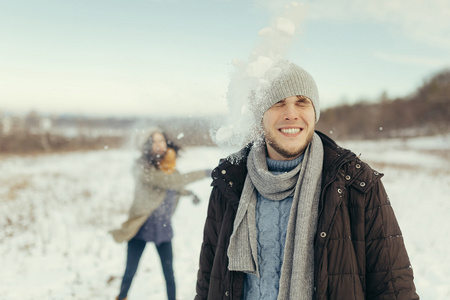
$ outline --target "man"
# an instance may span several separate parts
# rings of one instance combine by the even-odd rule
[[[319,132],[315,132],[315,124],[319,118],[319,99],[316,85],[311,75],[297,65],[284,61],[277,67],[282,71],[254,97],[252,111],[261,122],[263,135],[238,153],[222,161],[213,172],[213,185],[203,237],[195,299],[309,299],[418,299],[413,281],[413,273],[398,224],[380,179],[382,175],[371,168],[350,151],[339,147],[333,140]]]

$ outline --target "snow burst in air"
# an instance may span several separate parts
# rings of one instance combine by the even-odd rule
[[[254,140],[261,135],[261,116],[254,116],[252,112],[252,106],[258,105],[258,91],[260,91],[281,71],[279,68],[279,62],[285,59],[284,57],[294,38],[300,34],[299,26],[305,11],[305,7],[295,2],[291,2],[283,7],[281,14],[273,19],[269,27],[261,29],[258,34],[259,38],[258,43],[251,52],[247,61],[236,59],[233,60],[234,71],[231,77],[228,88],[227,99],[229,110],[229,114],[225,122],[221,124],[217,124],[211,131],[211,135],[214,141],[222,148],[237,149]],[[250,102],[251,94],[254,101]]]

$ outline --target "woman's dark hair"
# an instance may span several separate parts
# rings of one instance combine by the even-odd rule
[[[166,141],[167,145],[168,148],[172,148],[174,150],[178,158],[178,152],[183,148],[177,144],[170,138],[168,136],[165,132],[161,131],[153,131],[149,136],[145,143],[143,144],[142,149],[141,159],[147,162],[152,164],[156,167],[158,168],[158,162],[163,158],[158,155],[157,155],[152,152],[153,138],[153,137],[155,133],[159,133],[163,135]]]

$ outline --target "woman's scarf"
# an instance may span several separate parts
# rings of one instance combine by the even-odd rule
[[[314,237],[316,232],[323,160],[323,146],[319,136],[316,133],[305,151],[303,162],[291,171],[278,175],[274,175],[268,171],[266,160],[266,151],[264,143],[255,143],[250,151],[247,162],[248,171],[236,216],[228,250],[229,270],[234,271],[240,271],[259,276],[259,272],[257,256],[257,233],[255,216],[257,197],[257,191],[265,198],[275,201],[279,201],[293,195],[293,200],[288,223],[284,254],[279,287],[278,299],[312,299],[314,274]]]
[[[172,174],[175,170],[176,166],[176,154],[175,150],[171,148],[167,148],[167,150],[163,158],[159,163],[159,169],[168,174]]]

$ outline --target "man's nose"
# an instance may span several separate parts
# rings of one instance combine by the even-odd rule
[[[298,118],[298,113],[296,108],[295,105],[286,105],[285,110],[284,108],[283,116],[285,120],[297,120]]]

